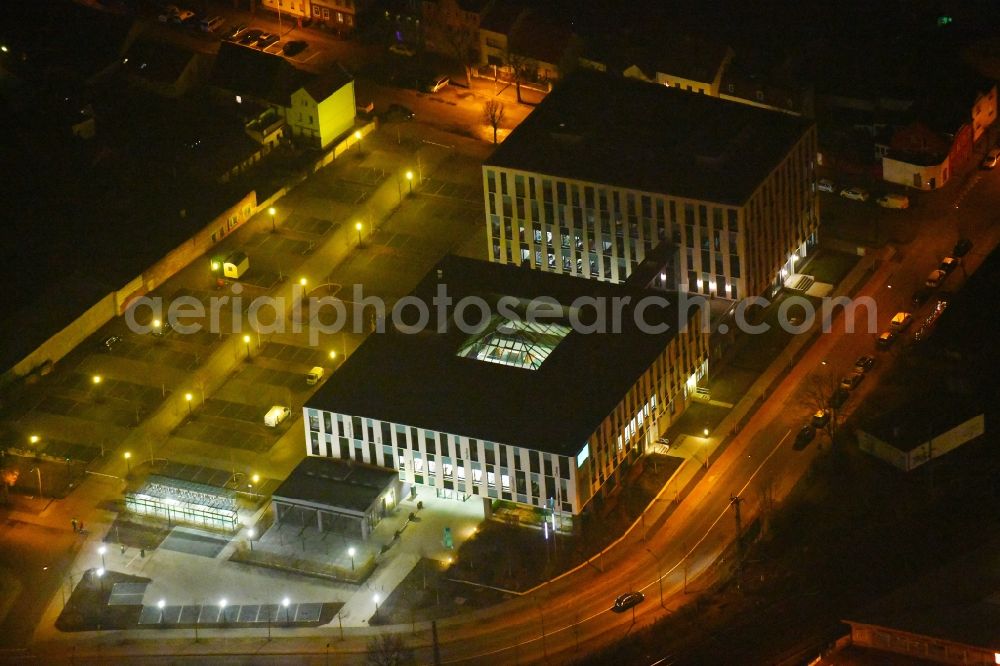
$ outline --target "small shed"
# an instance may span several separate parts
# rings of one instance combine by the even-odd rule
[[[244,274],[249,267],[249,258],[243,251],[237,251],[228,256],[223,263],[223,273],[225,277],[233,279],[238,279]]]

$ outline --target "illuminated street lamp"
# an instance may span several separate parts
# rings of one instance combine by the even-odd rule
[[[123,456],[126,461],[127,465],[127,471],[129,475],[131,472],[130,460],[131,456],[131,452],[127,451],[125,452],[124,452]]]
[[[106,567],[105,558],[106,553],[107,549],[105,545],[101,545],[98,550],[99,555],[100,553],[102,564],[102,571]]]
[[[336,359],[336,357],[337,355],[335,350],[331,350],[329,353],[329,357],[331,361]]]
[[[268,212],[271,220],[272,228],[272,233],[276,232],[275,218],[276,214],[276,209],[273,207],[269,207]]]
[[[348,550],[348,554],[351,560],[352,571],[355,571],[355,557],[356,551],[354,547],[350,547]]]
[[[285,613],[285,621],[288,622],[289,620],[289,613],[288,609],[290,604],[290,599],[287,597],[283,597],[281,604],[284,609]]]
[[[193,416],[192,415],[192,403],[193,397],[192,393],[185,393],[184,397],[187,403],[188,408],[189,412],[189,417]]]
[[[409,188],[409,194],[412,195],[413,189],[412,191],[413,179],[414,176],[412,171],[408,170],[405,174],[405,176],[408,182]]]
[[[362,223],[358,221],[355,225],[355,229],[357,230],[358,234],[358,246],[361,247],[362,243]]]
[[[246,345],[246,357],[249,361],[250,355],[250,341],[251,339],[249,335],[244,335],[243,340]]]
[[[99,385],[102,381],[102,376],[100,375],[93,375],[92,378],[92,383],[95,385]]]
[[[247,533],[248,541],[250,547],[251,553],[253,550],[253,539],[256,534],[255,530],[252,528],[250,528]]]
[[[359,131],[355,131],[354,134],[358,148],[358,155],[360,156],[362,153],[361,141],[362,137],[362,133]]]
[[[29,436],[29,441],[32,445],[36,444],[40,441],[40,437],[34,434]]]
[[[307,285],[308,281],[306,277],[301,277],[299,281],[299,283],[303,288]]]
[[[164,599],[160,599],[157,603],[157,606],[160,612],[159,623],[162,624],[164,615],[165,601]]]
[[[381,599],[379,594],[375,593],[377,594],[374,594],[373,599],[375,607],[375,619],[377,620],[379,608],[379,603]]]
[[[709,428],[705,427],[703,430],[703,436],[707,438],[709,435]]]
[[[225,611],[228,603],[226,598],[222,598],[219,602],[220,612],[220,622],[224,624],[226,622]]]
[[[103,577],[106,571],[104,567],[96,569],[96,574],[99,580],[102,594],[103,594],[104,590]]]

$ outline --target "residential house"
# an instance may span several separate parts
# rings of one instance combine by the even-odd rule
[[[673,36],[669,39],[642,38],[634,41],[641,46],[633,50],[631,57],[632,62],[622,71],[625,76],[673,87],[697,93],[719,97],[722,77],[727,65],[733,58],[733,50],[724,44],[707,39],[684,34]]]
[[[479,62],[480,26],[483,17],[493,5],[494,0],[423,0],[422,5],[423,21],[426,27],[425,44],[427,49],[464,60],[471,65]]]
[[[742,50],[727,65],[720,84],[719,96],[724,99],[809,118],[815,118],[815,96],[814,89],[801,72],[801,63],[795,57],[782,57],[776,61],[763,51]]]
[[[486,28],[480,28],[481,41],[487,48],[483,55],[488,60],[484,64],[496,65],[506,79],[518,79],[522,82],[535,82],[549,84],[563,77],[575,68],[580,47],[580,41],[570,28],[556,18],[541,10],[523,9],[518,12],[513,22],[508,22],[513,10],[504,9],[494,17],[487,13]]]
[[[263,8],[300,21],[304,18],[311,16],[310,5],[311,0],[260,0],[260,3]]]
[[[168,42],[162,42],[141,38],[133,42],[122,61],[122,70],[129,82],[159,95],[167,97],[180,97],[205,80],[209,72],[209,61],[206,56]]]
[[[356,0],[311,0],[311,12],[314,22],[321,22],[328,27],[333,28],[341,33],[351,32],[356,28],[358,8]]]
[[[479,31],[479,44],[480,66],[490,68],[503,68],[507,65],[508,55],[508,37],[518,19],[526,11],[523,6],[515,2],[499,0],[491,5],[480,22]]]
[[[290,136],[299,137],[306,143],[324,148],[353,127],[356,111],[353,80],[342,68],[320,75],[298,70],[282,57],[229,42],[222,42],[211,79],[214,88],[240,105],[244,105],[248,131],[254,136],[274,136],[275,117],[283,119]]]

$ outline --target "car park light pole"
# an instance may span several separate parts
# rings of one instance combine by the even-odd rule
[[[98,552],[101,557],[102,567],[102,571],[106,566],[105,557],[107,550],[106,546],[102,545],[98,548]]]
[[[250,342],[251,340],[250,335],[246,334],[243,336],[243,340],[246,345],[246,359],[249,360],[251,352],[250,347]]]
[[[125,452],[124,452],[123,456],[127,464],[127,474],[131,475],[131,465],[130,461],[131,457],[131,452],[127,451]]]
[[[348,550],[348,554],[351,560],[352,573],[355,570],[355,557],[356,551],[354,547],[350,547]]]
[[[360,157],[362,154],[362,147],[361,143],[362,139],[362,134],[359,130],[354,132],[354,138],[356,139],[356,143],[358,147],[358,156]]]
[[[414,175],[412,171],[408,170],[405,174],[405,176],[408,182],[409,188],[409,195],[412,196],[413,192],[412,185],[413,187],[413,179]]]
[[[272,229],[271,228],[272,233],[276,233],[276,226],[275,222],[276,210],[273,206],[268,208],[268,213],[270,217]]]
[[[192,393],[185,393],[184,397],[187,404],[190,418],[193,414],[192,409],[192,405],[193,397]]]
[[[281,604],[284,610],[285,614],[285,622],[288,623],[289,621],[289,611],[290,599],[287,597],[283,597]]]
[[[363,245],[362,234],[362,224],[360,221],[355,224],[355,228],[358,234],[358,246],[360,249]]]
[[[157,606],[159,610],[159,624],[163,623],[164,616],[165,600],[161,599],[157,602]]]

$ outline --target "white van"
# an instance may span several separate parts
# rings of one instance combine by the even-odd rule
[[[276,427],[290,416],[290,409],[284,406],[276,405],[271,407],[264,417],[264,422],[267,427]]]
[[[220,28],[224,24],[224,19],[218,15],[214,17],[202,19],[199,25],[201,31],[206,32],[214,32]]]
[[[309,372],[306,377],[306,383],[309,385],[315,385],[323,378],[324,374],[324,368],[319,366],[314,366]]]
[[[877,200],[878,205],[884,208],[907,209],[910,203],[907,195],[888,193]]]

